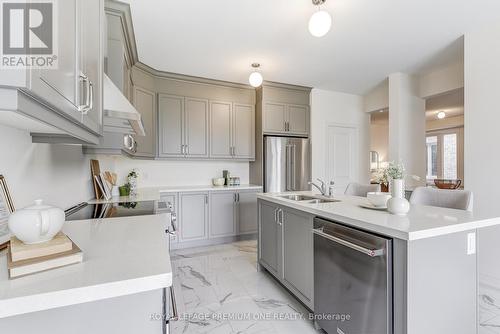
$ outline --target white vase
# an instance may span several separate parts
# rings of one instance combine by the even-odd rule
[[[395,179],[390,181],[390,189],[392,197],[387,204],[389,212],[396,215],[405,215],[409,212],[410,208],[409,203],[404,196],[405,192],[404,179]]]

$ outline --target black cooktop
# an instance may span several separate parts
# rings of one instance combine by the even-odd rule
[[[152,215],[156,213],[156,201],[141,201],[139,202],[107,203],[108,204],[91,204],[83,203],[73,208],[66,210],[66,221],[107,218],[133,216]]]

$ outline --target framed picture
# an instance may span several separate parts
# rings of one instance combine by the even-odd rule
[[[8,219],[11,213],[15,210],[9,191],[6,181],[3,175],[0,175],[0,249],[5,248],[7,244],[10,239],[10,233],[8,229]]]

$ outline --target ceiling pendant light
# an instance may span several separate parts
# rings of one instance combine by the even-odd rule
[[[262,74],[257,70],[260,68],[260,64],[258,63],[254,63],[251,65],[254,70],[250,75],[249,78],[249,82],[251,86],[256,87],[254,88],[260,87],[263,82],[263,78]]]
[[[331,27],[332,23],[332,19],[329,13],[321,9],[320,6],[326,2],[326,0],[312,0],[313,5],[317,5],[318,11],[314,13],[311,17],[309,21],[309,30],[312,35],[316,37],[322,37],[328,33]]]
[[[438,113],[437,116],[438,119],[444,119],[446,117],[446,113],[443,111],[442,111]]]

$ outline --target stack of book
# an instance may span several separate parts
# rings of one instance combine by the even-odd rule
[[[25,244],[15,237],[11,237],[7,260],[7,264],[10,278],[14,278],[43,271],[68,265],[82,262],[83,258],[83,254],[79,247],[68,237],[60,231],[53,239],[47,242],[36,244]]]

